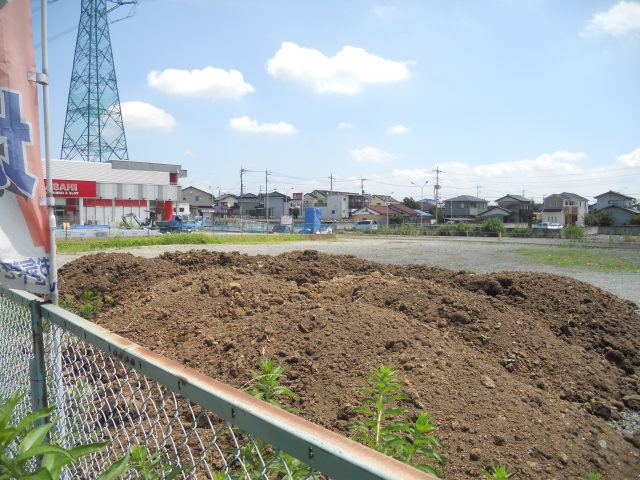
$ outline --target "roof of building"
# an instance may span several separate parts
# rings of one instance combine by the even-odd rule
[[[596,198],[596,199],[606,195],[615,195],[625,199],[635,200],[635,198],[611,190],[609,191],[604,193],[593,197]]]
[[[487,203],[487,200],[472,196],[468,195],[462,195],[455,197],[444,200],[445,202],[452,201],[463,201],[478,202],[482,202]]]
[[[511,214],[512,212],[509,210],[499,206],[491,206],[486,210],[478,214],[478,216],[485,216],[490,215],[501,214],[506,216]]]
[[[211,195],[211,193],[209,192],[207,192],[199,188],[193,186],[189,186],[182,189],[183,193],[186,190],[195,190],[202,193],[206,195]]]
[[[398,200],[395,199],[389,195],[379,195],[375,194],[377,195],[371,195],[375,197],[376,197],[385,202],[394,203],[399,203]]]
[[[533,203],[533,199],[528,199],[522,196],[518,195],[510,194],[508,194],[494,201],[499,202],[504,199],[511,198],[516,200],[520,202],[529,203]]]
[[[638,210],[628,208],[617,205],[609,205],[609,206],[599,209],[598,212],[609,209],[618,209],[634,214],[640,214],[640,211]]]
[[[389,206],[392,210],[396,210],[408,215],[418,215],[417,211],[408,207],[401,203],[393,203]]]

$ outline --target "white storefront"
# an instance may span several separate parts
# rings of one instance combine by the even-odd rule
[[[172,218],[176,202],[181,200],[181,187],[178,182],[179,178],[186,177],[187,172],[179,165],[126,161],[114,161],[101,163],[64,160],[51,161],[53,186],[56,208],[57,224],[68,223],[75,225],[106,225],[117,226],[124,215],[134,214],[141,220],[154,216],[158,219]]]

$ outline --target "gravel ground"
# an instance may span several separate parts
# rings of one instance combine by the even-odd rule
[[[640,305],[640,273],[618,272],[595,272],[581,267],[567,268],[527,263],[526,258],[512,251],[525,245],[540,248],[565,245],[566,241],[550,239],[520,239],[506,238],[501,241],[491,238],[393,237],[359,237],[339,236],[337,241],[307,241],[276,244],[179,245],[144,247],[126,250],[134,254],[145,257],[154,257],[166,251],[185,251],[193,248],[220,251],[236,251],[250,255],[263,254],[275,255],[294,250],[314,249],[326,253],[355,255],[371,261],[390,264],[424,264],[458,270],[471,270],[484,273],[508,270],[552,273],[569,276],[589,283]],[[594,241],[591,245],[602,253],[640,262],[640,244],[611,247],[605,242]],[[58,254],[58,262],[60,266],[84,254]]]

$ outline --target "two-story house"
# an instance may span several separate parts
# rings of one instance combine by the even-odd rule
[[[533,200],[525,198],[518,195],[508,194],[494,201],[500,207],[511,212],[504,217],[504,223],[530,223],[533,216]]]
[[[444,200],[444,212],[445,218],[452,221],[464,219],[474,219],[481,213],[487,210],[488,202],[484,199],[468,195],[467,194]]]
[[[553,194],[545,197],[543,204],[542,218],[542,222],[557,223],[563,226],[571,224],[584,225],[586,215],[588,211],[588,200],[576,194],[568,192],[563,192],[559,194]]]
[[[189,205],[190,214],[195,217],[201,215],[201,209],[211,209],[214,204],[214,198],[213,194],[192,186],[182,188],[182,201]]]
[[[304,195],[304,208],[311,207],[321,208],[322,220],[340,220],[350,218],[353,212],[369,204],[369,196],[356,193],[321,190],[315,190],[310,193]]]
[[[607,211],[614,220],[613,225],[617,226],[629,224],[630,218],[640,212],[634,208],[636,202],[635,198],[612,191],[607,192],[596,196],[595,195],[596,203],[593,207],[593,212]]]

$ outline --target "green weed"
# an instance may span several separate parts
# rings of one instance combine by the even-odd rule
[[[78,309],[79,311],[79,315],[88,320],[93,320],[97,317],[101,310],[102,306],[102,293],[98,292],[95,296],[91,291],[84,291],[82,294],[82,300],[83,302]]]
[[[484,476],[493,480],[505,480],[509,479],[513,480],[517,480],[517,478],[513,477],[513,473],[509,472],[505,466],[494,466],[492,465],[489,470],[483,470],[482,472]]]
[[[537,247],[525,247],[512,250],[513,253],[520,254],[526,258],[528,263],[549,265],[567,268],[578,268],[592,271],[607,272],[640,272],[640,262],[632,257],[628,260],[621,258],[621,254],[593,250],[582,248],[559,248]]]
[[[604,476],[601,474],[594,472],[589,472],[587,476],[587,477],[579,479],[582,480],[606,480]]]
[[[282,451],[278,452],[268,444],[255,438],[239,449],[232,449],[228,451],[240,460],[242,467],[238,467],[239,472],[229,472],[227,468],[219,478],[244,479],[248,473],[250,478],[267,478],[269,473],[287,475],[287,470],[293,479],[305,478],[309,475],[310,469],[307,465]],[[264,359],[258,364],[259,370],[250,370],[256,382],[242,389],[247,393],[266,402],[290,412],[295,412],[298,410],[283,407],[279,399],[284,396],[298,397],[298,395],[286,387],[279,384],[279,380],[285,369],[276,365],[274,360]],[[234,429],[233,433],[237,435],[246,435],[246,433],[238,429]]]
[[[369,395],[361,400],[362,406],[354,408],[353,411],[366,416],[352,424],[347,425],[348,428],[357,432],[352,438],[362,441],[373,449],[404,462],[427,473],[440,477],[440,473],[435,466],[446,460],[435,450],[443,446],[435,437],[428,435],[436,428],[429,422],[430,414],[422,412],[412,419],[407,409],[397,406],[397,402],[409,399],[408,395],[402,390],[404,383],[396,378],[398,374],[387,365],[381,365],[377,368],[372,368],[373,374],[365,377],[374,387],[363,387],[359,391]],[[428,460],[426,464],[413,457],[417,455]],[[405,416],[406,420],[396,420],[400,416]]]

